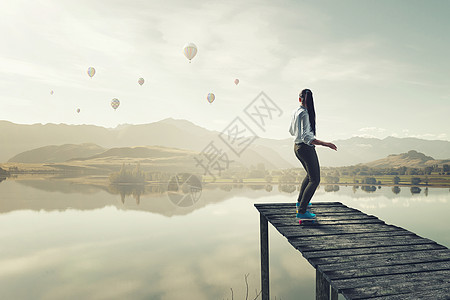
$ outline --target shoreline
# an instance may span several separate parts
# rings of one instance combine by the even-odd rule
[[[169,181],[146,181],[143,183],[114,183],[109,182],[109,176],[103,175],[91,175],[59,173],[58,174],[38,173],[23,173],[19,174],[14,174],[4,179],[5,180],[11,180],[15,181],[26,180],[57,180],[73,182],[73,183],[87,185],[116,186],[141,186],[164,185],[169,184]],[[379,184],[349,183],[342,182],[338,183],[320,183],[320,186],[355,186],[396,187],[408,187],[431,188],[450,188],[450,185],[434,184],[408,184],[404,183],[396,184],[391,183],[387,184],[383,183]],[[241,185],[246,186],[257,185],[261,186],[272,185],[300,186],[301,182],[296,183],[294,182],[287,183],[285,182],[281,183],[276,181],[272,182],[262,181],[256,181],[253,179],[247,179],[251,181],[236,182],[216,180],[218,181],[203,181],[201,185]],[[53,176],[55,175],[73,175],[71,176]]]

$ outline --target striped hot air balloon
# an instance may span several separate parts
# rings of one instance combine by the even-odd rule
[[[215,99],[215,95],[213,93],[209,93],[207,96],[207,99],[209,103],[212,103]]]
[[[115,110],[119,107],[120,103],[120,102],[117,98],[113,98],[111,102],[111,105],[114,110]]]
[[[87,73],[91,78],[95,75],[95,71],[96,72],[94,67],[89,67],[87,71]]]
[[[193,43],[189,43],[184,46],[184,54],[189,61],[189,63],[190,63],[192,59],[196,56],[197,52],[197,46]]]

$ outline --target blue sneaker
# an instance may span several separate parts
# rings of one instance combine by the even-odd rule
[[[317,216],[316,215],[308,211],[307,210],[304,214],[298,213],[297,213],[296,217],[300,219],[313,219]]]
[[[300,203],[298,201],[296,204],[296,213],[300,212],[298,211]],[[309,203],[308,202],[307,211],[310,211],[312,205],[313,204]]]

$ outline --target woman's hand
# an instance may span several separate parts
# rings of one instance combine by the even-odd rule
[[[326,143],[326,145],[324,146],[326,146],[336,151],[337,151],[337,146],[335,144],[331,143]]]
[[[315,139],[310,143],[314,145],[319,145],[323,146],[328,147],[336,151],[337,151],[337,146],[334,144],[329,142],[325,142],[317,139]]]

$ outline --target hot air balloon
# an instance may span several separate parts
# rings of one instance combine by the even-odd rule
[[[238,85],[239,83],[239,79],[235,79],[234,81],[235,85]]]
[[[52,96],[54,93],[54,91],[52,89],[50,93]]]
[[[120,102],[117,98],[113,98],[111,102],[111,105],[114,110],[115,110],[119,107],[120,103]]]
[[[87,73],[91,78],[95,75],[95,71],[96,72],[94,67],[89,67],[87,71]]]
[[[209,103],[212,103],[215,99],[215,95],[213,93],[209,93],[207,96],[207,99]]]
[[[78,108],[77,111],[77,113],[80,113],[80,108]]]
[[[189,43],[184,46],[184,54],[189,60],[189,64],[193,58],[194,58],[197,53],[197,48],[195,44],[193,43]]]
[[[144,78],[139,78],[138,83],[142,86],[144,83]]]

